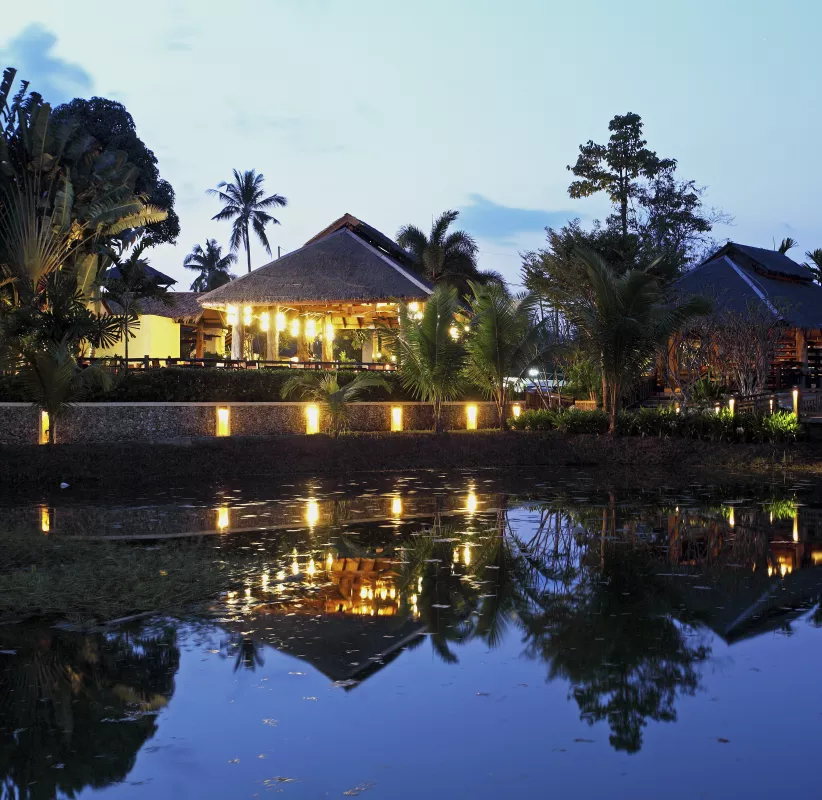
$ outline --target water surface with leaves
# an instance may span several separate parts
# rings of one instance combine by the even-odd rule
[[[0,505],[0,530],[69,537],[122,537],[149,548],[165,537],[202,537],[215,559],[238,564],[233,587],[188,618],[147,617],[130,624],[86,630],[40,624],[0,625],[0,796],[11,798],[103,797],[122,798],[298,797],[649,797],[819,797],[822,791],[813,770],[785,770],[786,762],[812,763],[822,722],[822,612],[822,497],[812,484],[785,485],[768,490],[708,486],[614,494],[577,475],[547,485],[536,472],[501,476],[478,472],[453,475],[422,473],[297,481],[274,487],[257,481],[214,491],[181,486],[130,498],[67,492]]]

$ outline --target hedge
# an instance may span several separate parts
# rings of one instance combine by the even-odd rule
[[[112,389],[108,393],[97,392],[84,398],[84,402],[276,402],[282,400],[281,389],[286,380],[295,374],[293,369],[284,368],[249,370],[236,370],[219,368],[169,367],[144,370],[129,370],[127,374],[118,376]],[[402,386],[398,374],[394,372],[381,373],[393,390],[389,393],[377,387],[366,389],[360,398],[364,401],[410,401],[415,399]],[[0,402],[25,402],[26,398],[16,376],[2,375],[0,379]],[[343,385],[353,379],[357,373],[352,370],[340,370],[339,381]],[[475,389],[469,389],[461,399],[480,400],[483,396]]]
[[[732,414],[728,408],[718,412],[697,410],[679,414],[668,408],[621,411],[617,418],[616,434],[627,436],[679,437],[715,441],[744,442],[780,442],[796,440],[802,429],[795,414],[783,411],[763,416],[746,413]],[[606,433],[608,426],[608,416],[602,411],[584,411],[568,409],[526,411],[509,421],[512,428],[523,430],[557,430],[564,433]]]

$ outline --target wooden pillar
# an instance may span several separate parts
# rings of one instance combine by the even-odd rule
[[[195,358],[200,359],[204,358],[204,326],[202,320],[200,320],[197,325],[196,330]]]
[[[796,343],[795,360],[801,364],[801,372],[802,376],[799,385],[805,388],[809,387],[808,368],[808,357],[807,338],[804,329],[797,328],[795,335]]]
[[[325,313],[324,321],[324,325],[322,333],[322,360],[325,362],[329,362],[333,361],[333,339],[328,336],[329,329],[331,329],[332,321],[332,316],[330,311]]]
[[[243,350],[244,328],[241,318],[240,319],[238,314],[238,320],[232,327],[232,333],[231,356],[232,360],[241,360],[243,357]]]
[[[362,363],[372,363],[374,359],[373,355],[375,351],[375,346],[374,337],[372,336],[362,345]]]
[[[299,361],[307,361],[309,356],[308,344],[305,332],[305,327],[306,317],[302,317],[299,334],[297,337],[297,356]]]
[[[266,360],[273,361],[279,360],[279,332],[277,329],[277,315],[279,311],[279,306],[274,307],[269,307],[267,310],[269,314],[269,327],[267,332],[266,353]]]

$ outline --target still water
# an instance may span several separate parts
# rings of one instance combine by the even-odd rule
[[[811,484],[785,485],[767,492],[713,487],[612,494],[579,477],[547,485],[533,472],[510,476],[417,474],[346,480],[306,480],[278,487],[257,483],[211,491],[182,486],[128,499],[68,492],[0,507],[0,529],[69,537],[119,536],[148,547],[159,538],[197,535],[212,546],[215,560],[237,563],[238,582],[210,605],[185,619],[150,618],[122,627],[86,633],[43,626],[0,625],[0,783],[3,798],[103,797],[108,798],[384,797],[389,798],[631,797],[821,797],[822,783],[814,766],[822,727],[822,499]]]

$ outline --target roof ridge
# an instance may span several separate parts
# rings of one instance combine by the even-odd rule
[[[419,276],[415,276],[397,263],[387,254],[376,248],[364,239],[346,228],[344,228],[337,232],[349,234],[360,243],[371,250],[404,277],[425,291],[429,294],[433,294],[433,289],[421,280]]]

